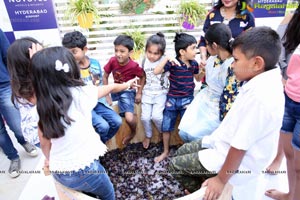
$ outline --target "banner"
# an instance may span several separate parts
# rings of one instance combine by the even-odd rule
[[[45,46],[56,46],[61,44],[56,17],[52,0],[5,0],[0,2],[0,10],[1,16],[0,27],[6,34],[11,42],[18,38],[29,36],[34,38],[41,42]]]
[[[287,0],[252,0],[250,4],[254,8],[253,15],[256,17],[254,18],[271,17],[281,17],[285,15]]]
[[[6,7],[12,26],[15,31],[23,30],[46,29],[57,28],[54,11],[53,4],[51,0],[5,0]]]

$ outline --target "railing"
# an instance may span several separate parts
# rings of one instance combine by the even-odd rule
[[[101,24],[94,24],[91,29],[82,29],[76,24],[72,24],[70,20],[66,18],[65,14],[68,4],[68,0],[54,0],[57,18],[61,37],[67,32],[78,30],[82,32],[87,37],[89,50],[87,54],[92,57],[99,60],[102,66],[106,64],[109,59],[114,53],[113,41],[118,35],[132,29],[132,27],[138,27],[139,30],[145,34],[146,38],[153,34],[160,31],[160,32],[164,33],[167,43],[166,48],[167,52],[174,53],[174,47],[173,40],[176,32],[186,32],[194,36],[198,41],[202,27],[201,25],[192,30],[185,30],[179,23],[179,19],[180,15],[176,13],[180,0],[157,1],[154,7],[142,14],[121,14],[118,3],[103,4],[99,3],[98,5],[101,17]],[[208,10],[211,6],[211,0],[202,0],[207,6]]]

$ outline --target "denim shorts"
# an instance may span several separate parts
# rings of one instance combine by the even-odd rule
[[[281,132],[286,133],[293,133],[292,141],[292,145],[295,149],[300,150],[300,103],[296,102],[291,99],[285,94],[285,109],[282,126],[281,128]]]
[[[134,107],[135,101],[136,91],[132,89],[133,90],[126,90],[121,92],[115,93],[111,93],[112,100],[114,101],[118,101],[119,113],[121,117],[125,117],[125,112],[135,113],[134,112]]]
[[[194,97],[193,96],[187,97],[182,97],[176,98],[167,96],[167,99],[165,104],[165,108],[163,112],[162,132],[170,132],[174,130],[175,128],[176,120],[179,113],[181,119],[187,107],[192,101]]]

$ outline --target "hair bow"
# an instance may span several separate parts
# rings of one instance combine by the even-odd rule
[[[57,71],[61,71],[62,70],[67,73],[68,71],[69,73],[69,67],[68,63],[62,64],[63,63],[59,60],[56,60],[55,63],[55,68]]]

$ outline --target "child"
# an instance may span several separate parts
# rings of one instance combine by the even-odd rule
[[[35,146],[26,141],[22,133],[20,111],[13,105],[11,96],[13,88],[10,83],[14,81],[14,77],[10,76],[8,69],[8,65],[7,60],[8,56],[7,52],[10,45],[8,40],[4,32],[0,28],[0,147],[4,153],[10,161],[10,165],[8,170],[8,174],[13,178],[20,176],[21,162],[20,157],[9,135],[6,127],[6,123],[10,129],[13,133],[18,142],[24,149],[28,155],[34,157],[38,155],[38,151]],[[22,49],[18,49],[18,51],[14,52],[14,57]],[[15,99],[13,97],[13,102]]]
[[[21,117],[21,124],[22,132],[25,138],[29,143],[34,144],[39,147],[38,128],[38,116],[35,105],[30,103],[26,98],[33,95],[32,85],[30,82],[30,55],[29,50],[34,44],[34,48],[39,48],[36,50],[40,50],[42,48],[41,44],[35,39],[31,37],[24,37],[14,41],[11,45],[8,50],[8,69],[11,70],[10,74],[15,75],[11,80],[12,90],[12,98],[16,100],[17,107],[19,108]],[[24,98],[21,97],[24,96]]]
[[[300,47],[299,43],[291,57],[286,71],[287,79],[284,89],[285,93],[285,111],[284,115],[281,129],[280,138],[282,145],[283,150],[286,157],[287,163],[287,170],[289,189],[289,193],[284,193],[273,189],[266,191],[266,195],[274,199],[279,200],[298,200],[300,196],[300,192],[299,188],[300,184],[300,86]],[[294,29],[295,32],[299,34],[299,30]],[[299,14],[298,16],[297,22],[299,22]],[[300,5],[297,10],[299,11]],[[294,20],[297,18],[293,18]]]
[[[121,116],[124,117],[131,130],[131,134],[124,137],[122,141],[124,145],[128,144],[135,135],[136,134],[137,118],[134,112],[134,103],[140,103],[141,99],[142,91],[144,85],[145,79],[145,74],[143,69],[139,65],[129,57],[133,52],[134,43],[133,39],[129,36],[123,35],[119,35],[114,41],[115,52],[115,56],[111,58],[107,64],[104,67],[103,84],[108,86],[108,78],[111,72],[113,74],[114,82],[117,83],[123,83],[135,77],[140,77],[140,86],[137,90],[133,88],[117,93],[111,95],[114,101],[118,101],[119,111]],[[111,106],[112,102],[110,97],[108,94],[107,101]]]
[[[286,156],[287,162],[287,168],[289,188],[289,192],[287,193],[280,192],[274,189],[267,190],[265,195],[274,199],[279,200],[283,200],[288,199],[295,200],[299,199],[300,193],[299,189],[300,181],[300,139],[299,141],[300,135],[299,136],[300,130],[299,131],[300,120],[300,95],[299,88],[300,78],[299,74],[300,58],[300,45],[298,45],[291,57],[288,65],[287,72],[287,80],[285,86],[285,111],[281,131],[281,137],[283,149]]]
[[[62,42],[63,46],[69,49],[74,56],[80,68],[81,77],[83,81],[87,84],[92,84],[97,86],[102,85],[102,71],[99,62],[95,59],[90,58],[85,55],[88,49],[87,46],[87,41],[85,37],[82,33],[78,31],[73,31],[75,32],[66,33],[63,38]],[[106,102],[105,98],[101,98],[98,102],[96,107],[92,110],[92,122],[94,127],[96,131],[100,136],[103,143],[105,143],[114,136],[117,132],[122,123],[121,117],[112,109],[110,107]]]
[[[279,60],[279,65],[281,69],[283,79],[283,84],[285,84],[287,77],[286,72],[289,61],[292,54],[296,48],[300,43],[300,20],[299,22],[300,14],[300,1],[298,0],[298,6],[294,13],[290,13],[290,14],[285,16],[285,17],[277,29],[278,34],[281,36],[282,40],[282,49],[281,54]],[[283,145],[282,143],[284,139],[283,137],[287,135],[287,134],[282,133],[284,134],[280,134],[280,137],[278,146],[278,150],[277,154],[272,162],[268,167],[266,171],[272,174],[277,174],[278,171],[280,167],[284,156]]]
[[[165,57],[163,61],[158,64],[154,70],[154,74],[159,74],[163,72],[170,72],[169,78],[170,82],[170,86],[169,90],[167,94],[167,99],[165,104],[165,108],[163,112],[162,133],[163,131],[163,143],[164,149],[162,154],[154,159],[155,162],[160,162],[168,156],[169,152],[170,134],[174,130],[177,117],[178,113],[182,117],[188,105],[192,102],[193,98],[195,84],[194,81],[194,76],[199,80],[198,74],[199,72],[199,67],[197,61],[195,61],[196,51],[196,46],[197,42],[194,37],[185,33],[177,33],[174,40],[175,44],[176,58],[178,64],[171,62],[169,58]]]
[[[133,86],[137,79],[132,79],[122,84],[115,84],[107,86],[102,86],[86,85],[80,78],[80,71],[74,57],[69,50],[63,47],[50,47],[37,52],[33,55],[31,63],[31,68],[33,88],[35,93],[31,103],[36,103],[39,116],[39,137],[42,150],[49,164],[50,171],[55,179],[62,184],[73,189],[89,193],[98,196],[102,199],[115,199],[113,187],[105,170],[98,160],[98,156],[103,156],[108,148],[99,139],[92,125],[92,111],[98,102],[98,99],[106,95],[111,92],[117,92]],[[47,167],[47,161],[44,165]]]
[[[190,142],[194,140],[201,139],[206,135],[210,134],[220,125],[219,114],[219,102],[221,94],[224,88],[228,69],[233,61],[231,45],[233,41],[229,27],[222,23],[218,23],[210,26],[205,35],[206,45],[207,49],[211,56],[207,61],[205,68],[206,76],[206,82],[208,86],[200,91],[192,102],[188,107],[179,125],[179,135],[184,142]],[[196,123],[198,128],[193,127]]]
[[[154,75],[153,71],[156,66],[163,60],[166,46],[166,42],[163,34],[159,32],[158,33],[149,37],[146,43],[146,57],[142,65],[146,75],[146,82],[143,89],[142,102],[142,107],[141,120],[143,124],[145,132],[145,138],[143,142],[143,146],[146,150],[149,146],[150,140],[152,136],[152,120],[159,132],[161,132],[162,116],[163,111],[166,99],[166,95],[169,88],[162,84],[168,82],[166,74]]]
[[[282,89],[280,69],[276,67],[280,52],[280,39],[277,33],[269,27],[256,27],[238,36],[233,43],[233,54],[234,60],[232,67],[237,79],[246,82],[240,90],[235,101],[227,115],[216,130],[210,135],[202,138],[204,139],[185,144],[177,150],[176,156],[172,158],[169,169],[174,177],[190,192],[197,190],[201,185],[206,187],[205,198],[207,200],[217,199],[220,195],[225,185],[229,181],[233,186],[233,191],[237,185],[248,184],[248,181],[257,180],[265,169],[276,152],[278,137],[278,133],[283,114],[284,97]],[[249,191],[249,195],[245,195],[243,199],[263,199],[254,197],[257,195],[254,191]]]

